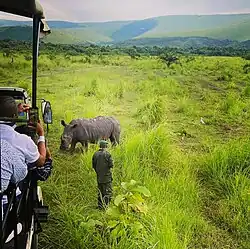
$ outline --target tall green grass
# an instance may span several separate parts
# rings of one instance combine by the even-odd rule
[[[111,150],[115,162],[114,175],[114,185],[119,186],[122,181],[128,181],[132,179],[140,182],[150,190],[152,197],[149,201],[149,210],[148,215],[144,218],[143,223],[148,231],[144,244],[134,241],[134,237],[128,238],[123,238],[114,248],[145,248],[146,244],[151,248],[187,248],[193,236],[197,223],[202,225],[202,219],[197,213],[199,209],[199,195],[198,187],[195,182],[195,176],[184,158],[176,161],[177,154],[171,146],[164,127],[162,126],[145,133],[142,132],[124,141],[122,145],[118,148]],[[103,248],[106,242],[107,238],[87,232],[80,240],[78,230],[74,229],[74,222],[83,221],[88,217],[90,212],[94,218],[105,219],[105,214],[92,213],[97,203],[96,201],[95,177],[90,166],[93,150],[82,156],[82,164],[72,164],[65,166],[67,168],[64,179],[65,183],[56,195],[57,183],[53,184],[53,189],[49,190],[47,185],[43,186],[46,192],[46,199],[54,201],[53,216],[63,217],[63,229],[68,235],[59,236],[59,232],[62,228],[62,224],[56,228],[58,232],[54,231],[58,236],[52,240],[66,241],[63,244],[70,242],[72,248]],[[51,180],[56,182],[56,172]],[[89,197],[85,196],[87,191]],[[119,188],[115,193],[119,192]]]
[[[156,58],[141,57],[137,60],[132,60],[127,56],[70,56],[41,54],[39,58],[39,96],[50,100],[52,105],[54,121],[48,136],[48,141],[54,160],[53,174],[47,182],[41,183],[45,201],[50,207],[50,215],[48,224],[44,224],[44,231],[40,237],[40,247],[48,249],[61,248],[75,249],[90,248],[153,248],[165,249],[206,248],[250,248],[249,239],[249,189],[250,185],[249,174],[249,93],[249,74],[244,71],[245,60],[238,58],[198,57],[193,60],[185,60],[181,58],[182,64],[169,67]],[[151,196],[145,201],[149,211],[144,215],[129,213],[129,220],[140,222],[145,230],[139,234],[128,234],[126,228],[116,240],[111,238],[108,227],[110,217],[107,212],[101,212],[96,209],[97,203],[96,174],[91,167],[91,158],[98,146],[92,144],[86,154],[76,153],[72,155],[58,151],[63,128],[60,124],[61,118],[68,122],[75,118],[93,117],[98,115],[113,115],[120,121],[122,130],[121,144],[115,148],[109,148],[114,160],[114,198],[122,193],[121,183],[135,180],[150,191]],[[2,85],[14,84],[30,90],[30,82],[31,62],[20,53],[14,57],[14,64],[10,64],[10,58],[1,58],[2,69],[0,72]],[[201,116],[206,124],[200,123]]]
[[[247,242],[249,238],[250,206],[250,195],[249,191],[250,187],[250,168],[249,139],[242,140],[234,140],[223,146],[214,150],[212,154],[207,157],[201,169],[201,177],[206,191],[205,196],[208,198],[209,206],[213,205],[213,209],[211,209],[209,215],[213,222],[220,227],[229,231],[240,241],[243,243],[241,248],[248,248],[249,244]]]

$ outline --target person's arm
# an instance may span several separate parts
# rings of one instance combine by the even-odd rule
[[[46,147],[46,159],[51,159],[51,153],[48,147]]]
[[[112,157],[110,153],[108,153],[108,162],[109,168],[113,168],[114,165]]]
[[[36,176],[35,174],[36,179],[42,181],[46,181],[48,179],[51,174],[53,168],[52,164],[52,160],[51,158],[47,158],[45,164],[44,163],[43,167],[36,168]]]
[[[42,127],[40,123],[38,123],[36,129],[39,136],[38,140],[38,144],[36,145],[32,139],[30,137],[26,136],[27,141],[27,153],[26,157],[27,163],[40,167],[44,165],[46,157],[46,148],[45,143],[44,132]]]
[[[45,142],[44,131],[42,126],[39,121],[37,124],[36,131],[39,136],[38,142],[36,146],[34,142],[30,138],[29,144],[27,148],[28,150],[28,154],[26,159],[28,164],[37,165],[35,166],[40,167],[44,165],[46,157],[46,149]],[[29,110],[30,106],[27,104],[22,104],[22,103],[18,105],[18,112],[26,112]],[[38,147],[38,152],[37,154],[37,149]],[[29,128],[33,128],[35,127],[31,127]],[[39,152],[39,157],[38,155]],[[35,157],[35,162],[34,160]]]
[[[46,150],[45,141],[44,132],[43,128],[40,123],[37,123],[37,132],[39,136],[38,141],[38,149],[40,156],[38,160],[36,161],[36,165],[39,167],[43,166],[45,162],[46,156]]]
[[[96,154],[94,154],[92,158],[92,166],[94,169],[95,171],[96,169]]]
[[[25,112],[27,112],[29,110],[30,106],[27,104],[19,103],[18,106],[18,113]]]
[[[36,165],[29,165],[30,168],[35,168],[35,174],[33,175],[34,179],[42,181],[46,181],[50,176],[53,168],[53,164],[52,166],[53,161],[51,155],[51,153],[48,147],[46,147],[46,159],[44,165],[41,167],[36,167]]]

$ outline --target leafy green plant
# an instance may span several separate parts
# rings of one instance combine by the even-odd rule
[[[148,210],[147,204],[145,203],[145,199],[151,196],[150,191],[145,187],[141,185],[137,182],[133,180],[129,182],[121,182],[121,193],[116,196],[114,200],[103,214],[104,215],[94,215],[86,216],[78,215],[77,219],[72,221],[72,225],[77,228],[77,234],[84,234],[87,236],[98,239],[102,238],[103,241],[107,241],[107,243],[114,246],[123,243],[124,238],[140,239],[142,242],[146,234],[146,230],[141,220],[141,218],[147,214]],[[82,241],[82,238],[79,239]]]
[[[122,189],[122,193],[116,196],[113,206],[109,207],[107,210],[108,223],[108,228],[110,232],[111,238],[112,240],[116,240],[123,236],[129,236],[137,237],[143,235],[145,232],[144,226],[140,221],[140,215],[147,215],[148,208],[145,202],[145,198],[151,197],[150,191],[145,187],[141,185],[137,182],[133,180],[129,182],[122,182],[121,185]]]
[[[87,217],[84,221],[80,222],[79,227],[79,229],[81,229],[85,231],[85,232],[89,232],[94,233],[98,230],[96,229],[103,227],[104,225],[101,221],[90,218],[92,217]]]

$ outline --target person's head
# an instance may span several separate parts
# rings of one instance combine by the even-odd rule
[[[104,140],[101,140],[99,143],[100,148],[103,149],[107,148],[108,146],[108,142]]]
[[[18,116],[18,110],[17,105],[14,98],[10,96],[0,96],[0,117],[15,118],[19,117]]]

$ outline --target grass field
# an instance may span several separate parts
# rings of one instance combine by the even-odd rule
[[[181,249],[188,248],[245,249],[250,248],[250,191],[249,166],[250,152],[249,134],[250,116],[250,64],[241,58],[205,57],[181,57],[182,65],[173,65],[168,68],[165,64],[156,58],[142,58],[136,61],[124,56],[106,56],[86,58],[82,56],[69,57],[41,55],[39,59],[39,96],[50,100],[53,108],[54,123],[50,128],[48,140],[54,159],[54,173],[47,182],[42,184],[44,200],[50,207],[50,216],[40,239],[40,246],[47,249],[62,248],[72,249],[93,248],[114,248],[131,249],[138,248]],[[115,210],[115,204],[106,212],[101,212],[96,209],[97,200],[96,177],[91,167],[91,157],[97,147],[92,144],[87,154],[76,153],[72,155],[59,151],[60,138],[63,128],[60,124],[61,118],[68,122],[77,117],[93,117],[97,115],[113,115],[120,121],[122,130],[121,144],[116,148],[110,150],[114,159],[114,196],[120,211]],[[22,87],[29,87],[29,72],[32,63],[19,55],[10,64],[10,58],[3,57],[0,61],[1,85],[18,85]],[[122,190],[121,182],[138,181],[140,185],[135,192],[127,190],[125,194],[134,193],[127,202],[121,199]],[[134,212],[128,209],[128,205],[137,208]],[[141,203],[141,199],[145,194],[145,204]]]

